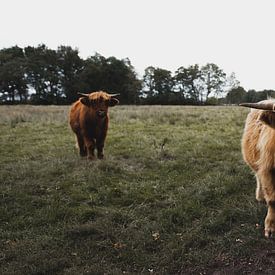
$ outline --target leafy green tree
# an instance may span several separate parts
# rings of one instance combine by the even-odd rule
[[[159,68],[149,67],[145,69],[145,73],[143,77],[144,84],[143,94],[147,100],[145,100],[149,103],[160,104],[168,104],[172,102],[170,100],[175,101],[176,94],[174,92],[174,80],[171,72],[167,70]]]
[[[245,96],[244,100],[245,102],[254,103],[259,101],[259,97],[258,93],[254,90],[248,90],[248,91]]]
[[[78,98],[77,92],[89,92],[99,90],[105,90],[111,93],[120,93],[120,103],[125,104],[135,104],[139,103],[156,104],[217,104],[222,102],[219,98],[225,91],[229,91],[224,101],[234,103],[240,100],[244,94],[234,74],[227,77],[223,71],[215,64],[209,63],[201,67],[197,64],[186,67],[181,67],[173,74],[168,70],[151,66],[146,68],[142,81],[138,78],[133,66],[128,58],[120,60],[114,57],[106,58],[98,53],[84,60],[80,58],[77,49],[73,49],[69,46],[61,46],[56,50],[49,49],[43,44],[36,47],[27,47],[23,49],[17,46],[0,50],[0,101],[5,102],[30,102],[38,104],[58,104],[71,103]],[[265,90],[260,92],[250,91],[245,94],[246,101],[257,101],[265,99],[269,96],[275,97],[275,92],[271,90]]]
[[[64,94],[67,103],[70,103],[74,101],[78,98],[77,92],[79,91],[80,79],[80,74],[84,68],[84,61],[79,57],[79,53],[77,49],[73,49],[69,46],[60,46],[57,51],[58,65],[57,63],[58,69],[58,73]]]
[[[165,96],[170,93],[173,89],[174,83],[172,75],[170,71],[164,69],[158,68],[157,68],[154,73],[154,79],[155,89],[161,96]]]
[[[265,90],[261,91],[258,91],[257,94],[257,101],[260,101],[265,100],[271,98],[275,98],[275,91],[273,90]]]
[[[244,88],[240,86],[239,87],[231,89],[227,94],[226,97],[226,102],[230,104],[238,104],[245,101],[246,95],[247,94]]]
[[[113,93],[120,93],[120,102],[123,104],[130,104],[137,103],[137,99],[139,94],[139,90],[141,89],[141,84],[137,77],[133,67],[131,64],[129,59],[125,59],[119,60],[114,57],[110,57],[106,59],[106,65],[103,69],[104,81],[106,81],[106,87],[107,91],[111,91]]]
[[[32,99],[33,103],[46,104],[60,104],[66,102],[65,98],[64,89],[62,85],[61,72],[58,62],[58,56],[56,51],[49,49],[44,45],[40,45],[37,47],[25,47],[25,53],[27,60],[27,79],[32,88],[35,90],[35,94],[32,95]]]
[[[131,64],[129,59],[125,59],[119,60],[114,57],[106,58],[98,54],[89,58],[84,62],[84,68],[81,73],[80,77],[82,85],[80,87],[82,91],[87,91],[87,92],[99,90],[105,90],[111,93],[120,93],[119,99],[122,104],[134,104],[138,102],[138,98],[141,87],[141,83],[138,79],[133,67]]]
[[[89,91],[103,90],[102,84],[104,83],[104,79],[103,68],[105,66],[106,62],[106,58],[97,53],[95,55],[88,58],[84,61],[83,69],[80,74],[80,81],[79,90],[82,91],[91,92]]]
[[[223,89],[226,84],[226,75],[223,71],[223,70],[219,68],[216,64],[212,63],[207,64],[201,68],[201,77],[203,81],[205,86],[204,92],[204,99],[206,102],[210,94],[217,96],[221,95],[224,90]]]
[[[271,98],[275,98],[275,91],[273,90],[268,90],[258,91],[258,92],[254,90],[249,90],[246,94],[243,100],[245,102],[257,102]]]
[[[192,103],[198,103],[200,100],[200,94],[201,86],[200,88],[201,78],[201,71],[198,64],[194,64],[196,65],[192,65],[187,68],[183,67],[180,67],[175,73],[175,74],[174,78],[176,82],[176,86],[179,90],[182,95],[186,100],[187,102]]]
[[[152,98],[157,92],[155,91],[154,78],[154,73],[156,69],[156,68],[152,67],[154,66],[150,66],[146,68],[145,71],[143,78],[143,87],[142,96],[146,98]]]
[[[10,48],[1,50],[0,53],[0,95],[3,102],[9,102],[13,103],[18,102],[26,102],[28,94],[28,88],[25,73],[26,66],[24,56],[23,50],[16,46]]]

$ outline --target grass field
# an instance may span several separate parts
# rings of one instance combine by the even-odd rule
[[[216,270],[216,274],[270,271],[274,269],[274,241],[263,239],[263,222],[266,210],[264,205],[255,202],[255,178],[242,159],[240,141],[245,119],[248,110],[237,107],[146,106],[118,106],[110,110],[110,126],[106,143],[105,160],[89,161],[78,156],[73,135],[68,126],[67,117],[69,106],[0,106],[0,274],[159,274],[212,274]]]

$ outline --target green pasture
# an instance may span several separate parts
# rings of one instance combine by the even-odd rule
[[[264,205],[255,201],[255,180],[252,173],[242,160],[240,142],[246,115],[249,110],[231,106],[215,107],[170,106],[119,106],[110,109],[110,125],[105,147],[105,160],[89,161],[79,157],[75,145],[75,139],[68,125],[68,106],[0,106],[0,274],[201,274],[229,267],[242,260],[247,266],[255,264],[257,251],[273,242],[263,238],[263,223],[266,210]]]

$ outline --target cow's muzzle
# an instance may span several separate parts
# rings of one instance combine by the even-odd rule
[[[96,112],[97,116],[103,118],[105,117],[107,113],[105,113],[107,112],[103,110],[99,110],[97,111]]]

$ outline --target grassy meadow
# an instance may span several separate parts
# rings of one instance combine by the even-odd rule
[[[0,274],[192,274],[211,274],[215,272],[233,272],[263,271],[263,266],[271,268],[274,256],[272,250],[273,240],[265,240],[263,236],[263,223],[266,210],[264,205],[256,202],[254,194],[256,183],[253,175],[242,159],[240,145],[245,118],[249,110],[238,107],[147,106],[118,106],[110,109],[110,125],[105,147],[105,160],[89,161],[78,156],[74,136],[68,125],[68,106],[0,106]]]

